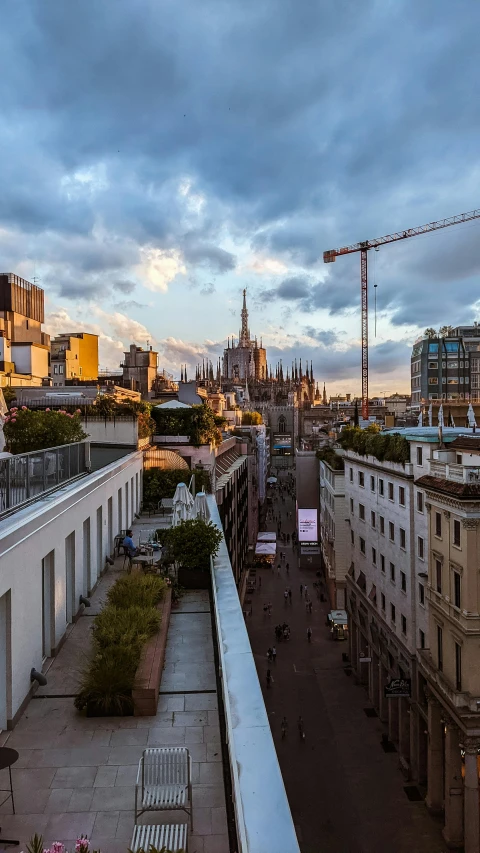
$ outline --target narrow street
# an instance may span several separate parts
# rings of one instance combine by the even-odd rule
[[[247,619],[247,626],[297,833],[302,853],[440,853],[446,849],[441,834],[441,824],[429,816],[423,802],[410,802],[404,791],[405,782],[398,767],[397,754],[385,754],[381,746],[382,725],[376,717],[367,717],[364,709],[371,707],[364,687],[356,686],[352,676],[346,677],[341,654],[348,649],[346,643],[332,641],[325,623],[329,605],[321,602],[314,589],[315,569],[299,572],[297,559],[290,546],[279,545],[274,569],[257,570],[257,590],[251,595],[253,612]],[[274,500],[274,515],[281,513],[281,530],[291,534],[294,529],[295,503],[288,495],[284,503],[277,496]],[[291,638],[287,641],[276,642],[274,631],[276,625],[285,621],[291,626]],[[313,603],[313,613],[308,614],[299,586],[306,583]],[[302,742],[296,727],[299,714],[303,717],[306,737]],[[279,577],[277,570],[282,550],[290,567],[288,576],[283,564]],[[274,645],[277,650],[276,663],[267,662],[267,649]],[[281,739],[281,722],[284,714],[289,722],[286,738]],[[272,670],[273,684],[267,689],[266,674],[268,666]],[[283,601],[286,586],[292,589],[291,603]],[[269,602],[273,604],[271,616],[263,613],[263,604]],[[269,521],[267,528],[276,531],[277,521]],[[312,643],[307,642],[307,629],[312,628]],[[279,482],[286,482],[286,474],[282,473]]]

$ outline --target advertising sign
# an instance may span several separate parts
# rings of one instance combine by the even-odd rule
[[[320,555],[321,551],[320,552],[320,547],[316,546],[301,546],[301,555]]]
[[[313,543],[317,544],[318,540],[317,523],[317,509],[306,509],[298,508],[298,539],[300,544],[307,543]]]
[[[395,679],[391,679],[389,683],[384,687],[384,694],[385,698],[411,698],[411,679],[407,678],[397,678]]]
[[[291,438],[291,434],[287,433],[281,434],[274,434],[273,439],[273,449],[278,450],[284,449],[285,450],[291,450],[291,444],[292,442]]]

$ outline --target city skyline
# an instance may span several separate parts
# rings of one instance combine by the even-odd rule
[[[454,6],[443,2],[385,4],[341,2],[333,11],[308,2],[301,17],[293,5],[226,3],[222,7],[170,6],[166,15],[149,2],[104,4],[101,16],[89,0],[80,9],[35,5],[19,16],[17,3],[6,2],[1,36],[3,73],[0,250],[3,268],[40,283],[46,294],[46,331],[52,335],[77,329],[99,334],[101,367],[116,368],[130,343],[151,344],[159,351],[159,365],[179,376],[181,365],[221,356],[229,336],[237,334],[242,291],[246,286],[252,319],[271,360],[313,359],[314,374],[334,393],[360,391],[359,258],[343,258],[328,268],[322,262],[323,250],[466,211],[476,206],[478,108],[464,82],[470,66],[474,67],[480,10],[463,0]],[[411,344],[427,325],[471,323],[478,318],[478,260],[476,224],[384,248],[371,259],[371,284],[378,284],[377,337],[370,314],[370,394],[408,391]],[[89,63],[84,62],[83,45],[90,44]]]

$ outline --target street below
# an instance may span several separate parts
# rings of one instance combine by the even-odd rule
[[[274,568],[257,570],[257,589],[251,596],[252,614],[245,618],[293,817],[302,853],[443,853],[445,846],[441,833],[441,823],[429,815],[423,802],[410,802],[404,790],[406,783],[399,768],[397,753],[385,753],[381,745],[382,725],[378,717],[368,717],[364,710],[371,708],[365,688],[346,675],[341,653],[347,651],[347,642],[332,641],[325,621],[330,606],[322,601],[313,586],[318,566],[314,561],[308,570],[299,571],[298,559],[291,546],[279,543]],[[285,501],[274,492],[273,515],[280,516],[281,531],[292,534],[295,520],[295,503],[293,497],[285,496]],[[276,641],[274,627],[285,622],[291,627],[290,640]],[[307,610],[305,596],[300,594],[300,584],[306,585],[313,604],[311,615]],[[297,726],[299,714],[304,720],[305,740],[300,738]],[[276,646],[276,662],[268,663],[267,649]],[[288,723],[287,735],[282,740],[281,723],[285,715]],[[273,683],[267,688],[267,668],[272,671]],[[267,523],[267,529],[277,531],[276,519]],[[279,474],[279,483],[287,483],[287,473]],[[285,600],[284,590],[291,587],[292,598]],[[281,551],[287,555],[278,574]],[[272,614],[265,613],[263,606],[272,603]],[[309,626],[312,631],[311,643],[306,637]],[[289,562],[289,574],[284,566]]]

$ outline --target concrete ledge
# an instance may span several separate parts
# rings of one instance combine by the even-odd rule
[[[147,642],[143,650],[139,666],[137,670],[132,696],[134,703],[134,716],[156,716],[160,684],[164,663],[171,608],[172,591],[168,589],[162,602],[157,606],[161,613],[161,624],[159,632]]]

